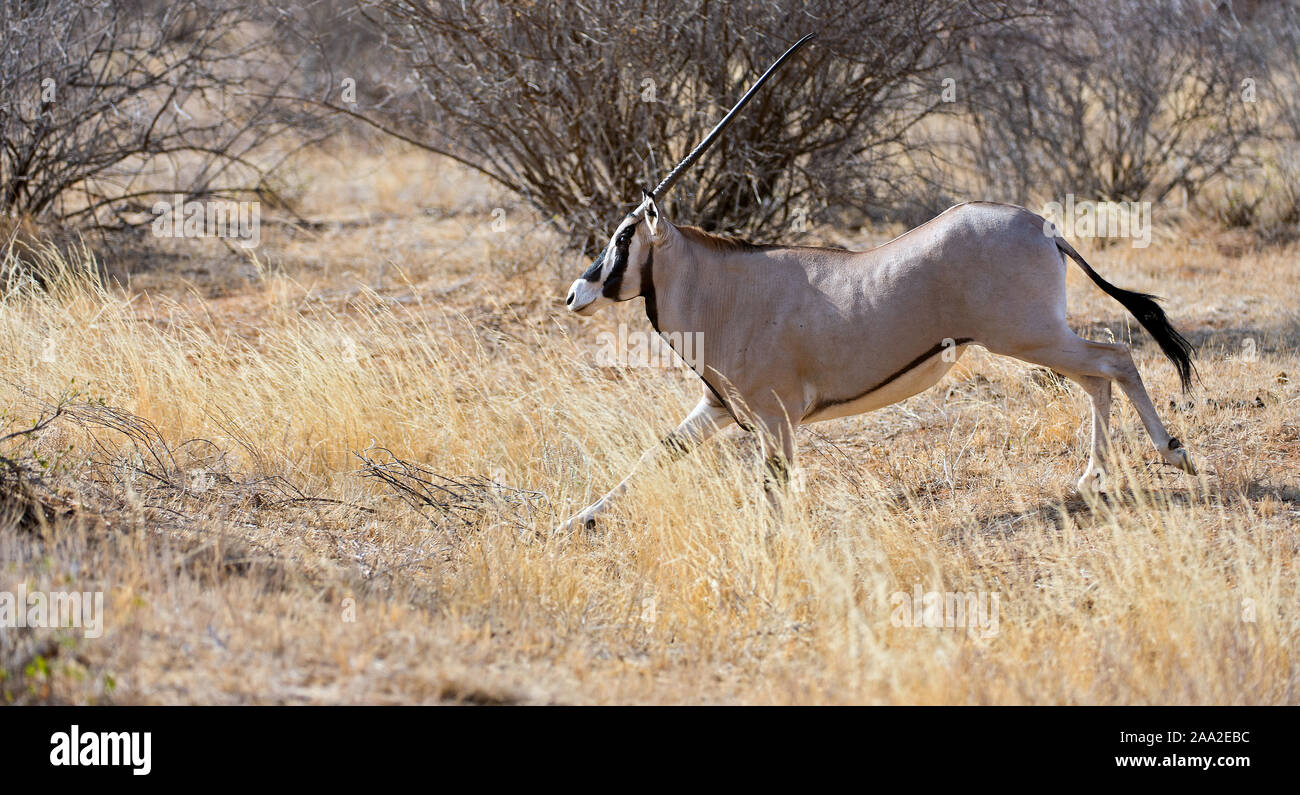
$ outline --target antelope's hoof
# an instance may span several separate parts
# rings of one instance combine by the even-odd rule
[[[1162,456],[1169,465],[1176,467],[1191,475],[1196,475],[1198,472],[1185,448],[1181,444],[1177,438],[1170,440],[1167,450],[1162,451]]]
[[[558,526],[552,531],[552,535],[568,535],[577,530],[589,531],[595,528],[596,524],[596,513],[589,509],[576,514]]]
[[[1090,469],[1081,477],[1077,483],[1077,489],[1080,494],[1084,496],[1094,496],[1102,494],[1107,491],[1107,480],[1105,470],[1098,468]]]

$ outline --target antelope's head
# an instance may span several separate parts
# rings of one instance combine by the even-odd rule
[[[639,207],[620,222],[603,252],[570,288],[566,301],[569,310],[581,315],[590,315],[606,304],[625,301],[643,294],[653,260],[653,247],[664,239],[668,223],[661,223],[655,201],[664,197],[683,172],[696,162],[721,134],[758,90],[787,59],[814,36],[809,34],[798,41],[776,60],[714,128],[668,175],[653,191],[644,191],[644,200]]]
[[[652,195],[645,191],[645,201],[619,223],[605,249],[571,287],[565,302],[569,310],[580,315],[591,315],[607,304],[626,301],[641,295],[653,264],[654,248],[663,238],[664,228]]]

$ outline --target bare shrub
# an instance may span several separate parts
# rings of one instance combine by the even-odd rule
[[[1012,14],[1006,4],[916,0],[856,2],[674,2],[615,0],[585,7],[578,4],[375,0],[363,3],[371,20],[413,69],[429,111],[428,117],[408,118],[363,108],[366,116],[465,162],[515,192],[590,248],[598,246],[612,209],[639,200],[641,186],[652,187],[714,124],[759,72],[801,35],[815,31],[818,39],[789,63],[723,139],[679,185],[668,202],[671,215],[714,229],[771,237],[797,235],[817,216],[850,207],[875,215],[890,210],[908,179],[909,129],[944,108],[941,89],[970,33]]]
[[[56,462],[52,456],[29,449],[12,452],[7,447],[34,442],[40,434],[66,414],[73,397],[64,397],[54,403],[43,405],[39,414],[33,421],[16,430],[9,430],[10,417],[0,413],[0,425],[4,425],[4,432],[0,432],[0,525],[28,528],[38,528],[48,525],[59,515],[69,513],[72,507],[52,486],[49,475]]]
[[[268,67],[275,58],[265,45],[267,39],[250,27],[259,10],[256,5],[192,0],[138,0],[126,3],[0,0],[0,29],[5,33],[0,65],[0,214],[42,216],[120,224],[141,221],[129,214],[146,212],[154,196],[179,192],[191,197],[225,197],[254,194],[267,201],[275,199],[270,175],[276,163],[264,154],[269,141],[299,123],[250,88],[260,81],[288,78],[283,69]]]
[[[521,530],[527,530],[547,501],[543,493],[508,486],[482,476],[451,478],[437,473],[422,465],[398,458],[385,448],[373,446],[355,454],[363,464],[356,474],[383,484],[389,492],[435,524],[444,523],[460,531],[475,528],[489,511],[501,514],[504,508],[517,515],[504,519]]]
[[[1243,148],[1259,130],[1256,107],[1242,99],[1242,80],[1256,71],[1250,47],[1240,34],[1242,23],[1225,8],[1166,0],[1059,0],[1041,4],[1045,14],[988,32],[964,57],[968,76],[982,87],[971,102],[974,156],[993,197],[1020,202],[1067,193],[1116,200],[1162,200],[1181,187],[1191,197],[1209,181],[1243,164]]]
[[[273,24],[268,34],[283,57],[292,58],[299,78],[297,96],[281,97],[311,104],[319,103],[337,110],[353,111],[359,108],[370,108],[386,113],[399,112],[413,118],[428,115],[427,106],[409,67],[387,47],[385,32],[367,18],[361,5],[355,0],[281,0],[271,5]]]
[[[1256,67],[1243,81],[1249,99],[1258,105],[1263,120],[1257,170],[1229,179],[1221,194],[1211,206],[1211,214],[1224,226],[1254,228],[1267,239],[1280,240],[1293,239],[1300,231],[1300,7],[1293,3],[1279,3],[1265,7],[1250,19],[1250,26],[1243,34],[1246,43],[1258,56]]]

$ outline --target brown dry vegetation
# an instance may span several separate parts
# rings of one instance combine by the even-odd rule
[[[78,393],[45,432],[8,440],[0,453],[24,467],[27,486],[11,493],[0,535],[0,589],[104,590],[107,629],[97,640],[69,630],[0,634],[0,691],[9,703],[150,703],[1297,703],[1297,563],[1300,523],[1300,325],[1295,248],[1259,248],[1158,208],[1152,247],[1076,245],[1115,284],[1166,296],[1171,317],[1200,347],[1201,384],[1191,397],[1178,396],[1176,374],[1143,335],[1134,352],[1158,407],[1205,471],[1195,479],[1159,465],[1129,404],[1117,399],[1114,422],[1123,488],[1110,499],[1086,503],[1071,491],[1087,457],[1087,396],[1019,363],[973,351],[935,390],[870,415],[800,429],[802,484],[779,525],[767,516],[751,439],[733,428],[702,453],[649,476],[596,532],[559,539],[544,532],[610,486],[695,403],[700,386],[686,371],[595,367],[596,334],[624,322],[647,329],[639,300],[587,321],[563,312],[563,290],[580,268],[541,220],[457,167],[411,151],[343,145],[298,161],[307,229],[265,222],[253,259],[210,241],[158,240],[141,252],[93,241],[100,261],[73,247],[10,251],[42,269],[45,287],[11,278],[0,306],[0,399],[8,433],[25,427],[72,389]],[[890,594],[923,590],[1000,594],[998,634],[892,626]],[[412,506],[388,485],[359,473],[372,445],[448,479],[438,505]],[[1071,323],[1092,335],[1126,338],[1131,322],[1119,306],[1071,272]],[[869,247],[897,230],[819,230],[820,242]]]

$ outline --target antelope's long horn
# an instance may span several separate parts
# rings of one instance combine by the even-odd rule
[[[808,34],[791,46],[781,57],[777,59],[711,131],[664,179],[650,194],[650,198],[658,200],[671,188],[685,170],[698,160],[734,119],[740,111],[779,67],[807,42],[813,38],[815,34]]]

